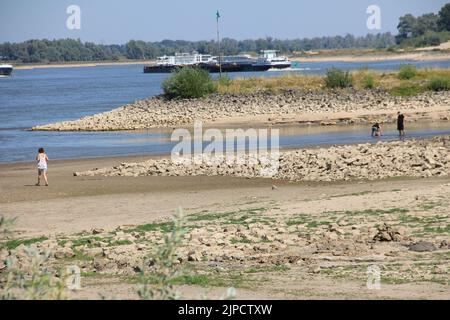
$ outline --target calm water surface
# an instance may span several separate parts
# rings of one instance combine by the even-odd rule
[[[161,93],[161,83],[169,75],[143,74],[141,65],[125,65],[73,68],[56,68],[25,70],[16,70],[12,77],[0,78],[0,162],[28,161],[34,158],[36,149],[41,146],[45,147],[50,155],[55,159],[144,154],[169,153],[173,145],[170,141],[170,131],[94,133],[29,132],[25,130],[33,126],[65,120],[73,120],[84,116],[107,111],[125,104]],[[372,141],[365,128],[339,128],[338,132],[333,132],[328,128],[323,128],[319,131],[296,128],[282,131],[280,141],[282,147],[292,147]],[[411,63],[407,61],[389,61],[364,63],[324,62],[296,63],[292,71],[272,71],[257,73],[230,74],[231,77],[250,77],[254,76],[269,77],[278,76],[284,72],[298,72],[304,74],[324,74],[329,67],[336,67],[344,69],[355,69],[367,67],[379,70],[395,70],[403,63]],[[440,134],[448,134],[449,130],[445,126],[440,126],[411,128],[410,135],[419,137]],[[424,68],[450,68],[450,61],[438,62],[412,62],[419,67]],[[382,139],[396,139],[395,132],[389,133]]]

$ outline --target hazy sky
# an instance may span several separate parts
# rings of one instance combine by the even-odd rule
[[[221,21],[222,36],[238,39],[254,38],[270,36],[282,39],[287,39],[331,35],[344,35],[348,33],[363,35],[373,31],[367,30],[366,23],[368,16],[366,10],[369,5],[378,5],[381,9],[382,29],[374,32],[395,32],[399,16],[409,13],[416,15],[431,12],[437,12],[448,0],[264,0],[88,0],[0,0],[1,17],[0,22],[0,42],[11,41],[15,42],[36,38],[80,38],[84,41],[90,41],[107,44],[116,43],[124,43],[131,39],[138,39],[148,41],[159,41],[165,39],[200,40],[215,39],[215,13],[218,8],[222,16]],[[70,30],[66,28],[67,7],[73,4],[81,7],[81,30]]]

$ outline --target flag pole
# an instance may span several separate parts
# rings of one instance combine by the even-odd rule
[[[222,69],[221,52],[220,38],[219,25],[219,21],[220,15],[218,10],[216,15],[217,19],[217,38],[218,42],[219,60],[219,67],[220,77],[222,77]]]

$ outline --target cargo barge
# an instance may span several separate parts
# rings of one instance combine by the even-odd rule
[[[196,53],[190,54],[186,53],[178,54],[174,56],[168,56],[158,57],[156,64],[145,66],[144,69],[144,73],[170,73],[179,68],[188,66],[201,68],[211,73],[217,73],[222,72],[226,73],[235,72],[251,72],[266,71],[273,68],[278,69],[291,68],[291,62],[285,57],[277,57],[275,50],[268,50],[263,52],[259,57],[255,58],[249,55],[239,55],[218,57],[214,57],[210,55],[204,55]]]

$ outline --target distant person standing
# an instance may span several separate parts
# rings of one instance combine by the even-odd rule
[[[48,171],[48,162],[49,160],[43,148],[39,148],[37,157],[36,157],[38,173],[38,181],[36,185],[36,186],[40,186],[41,175],[43,177],[45,181],[45,186],[48,186],[47,169]]]
[[[404,119],[405,119],[404,115],[400,112],[398,112],[397,123],[397,130],[399,131],[399,135],[400,137],[405,136],[404,125]]]

